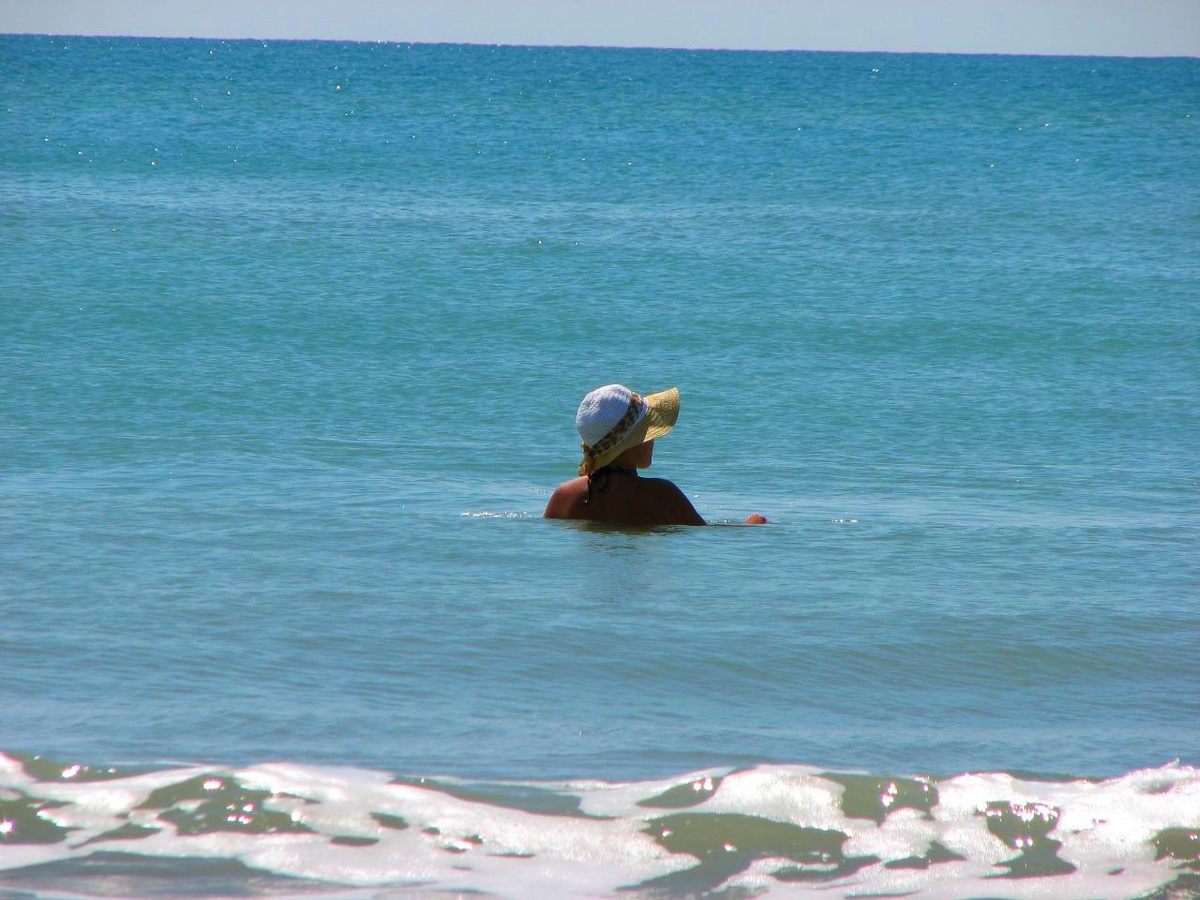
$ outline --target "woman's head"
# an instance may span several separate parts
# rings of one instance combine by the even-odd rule
[[[677,387],[642,397],[621,384],[610,384],[592,391],[583,400],[576,415],[576,425],[583,442],[584,457],[579,469],[579,475],[588,475],[611,462],[629,449],[654,440],[670,431],[678,418],[680,399]]]

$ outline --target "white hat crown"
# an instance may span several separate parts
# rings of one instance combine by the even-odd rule
[[[585,396],[578,409],[576,417],[576,426],[582,440],[588,447],[594,447],[605,437],[626,417],[634,394],[625,386],[618,384],[611,384],[596,389]],[[629,427],[629,431],[641,422],[648,412],[648,405],[645,400],[640,400],[639,409],[634,420]]]

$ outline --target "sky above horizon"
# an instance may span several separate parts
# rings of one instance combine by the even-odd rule
[[[208,0],[203,4],[117,0],[0,0],[0,33],[21,33],[174,37],[354,40],[362,41],[713,48],[1132,56],[1200,56],[1200,0],[604,0],[396,0],[390,3],[349,0]]]

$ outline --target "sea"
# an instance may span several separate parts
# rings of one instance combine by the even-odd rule
[[[303,898],[307,900],[749,900],[753,898],[1198,898],[1200,885],[1200,60],[678,50],[9,36],[0,43],[0,900]],[[647,472],[676,482],[710,526],[633,530],[543,519],[547,498],[581,460],[573,415],[584,393],[615,381],[644,393],[679,386],[683,410]]]

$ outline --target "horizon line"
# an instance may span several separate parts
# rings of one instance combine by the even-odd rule
[[[672,45],[557,42],[548,43],[497,41],[342,37],[290,37],[170,34],[100,32],[0,31],[0,37],[22,37],[139,40],[188,40],[225,42],[379,44],[402,46],[461,46],[524,49],[577,49],[698,52],[764,53],[815,53],[881,55],[984,56],[1052,58],[1138,59],[1199,59],[1200,54],[1152,53],[1049,52],[1024,50],[956,50],[769,47],[690,45]]]

